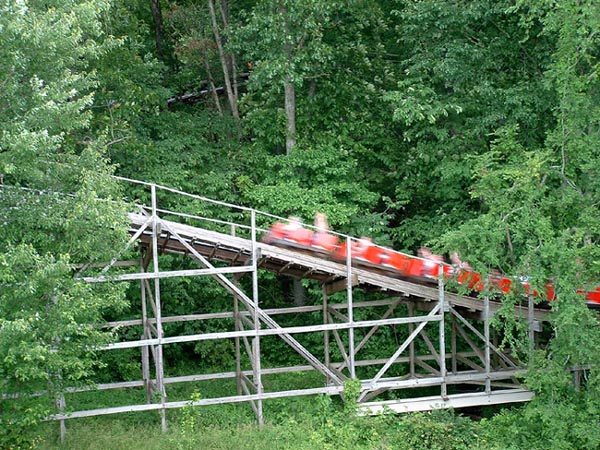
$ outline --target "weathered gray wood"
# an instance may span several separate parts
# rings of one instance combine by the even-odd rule
[[[456,358],[457,350],[456,322],[456,318],[452,314],[450,315],[451,321],[451,352],[452,356],[451,365],[452,374],[456,374],[457,370],[457,362]]]
[[[145,388],[146,396],[146,403],[151,403],[152,390],[150,374],[150,367],[149,350],[147,346],[143,346],[141,350],[142,377]],[[142,335],[142,339],[146,339],[150,337],[150,333],[148,329],[149,324],[147,315],[146,290],[143,280],[140,283],[141,290],[142,322],[144,326]]]
[[[457,324],[457,330],[461,336],[465,341],[477,355],[483,365],[485,365],[485,357],[484,353],[470,337],[461,326]]]
[[[348,322],[349,320],[348,316],[344,314],[333,308],[330,308],[329,311],[328,311],[331,317],[331,318],[335,317],[343,322]]]
[[[438,360],[439,363],[440,356],[438,352],[435,348],[435,347],[431,341],[427,332],[424,328],[419,334],[422,338],[431,354]]]
[[[441,376],[441,372],[439,370],[428,364],[420,357],[415,357],[415,364],[424,369],[430,373],[436,376]],[[432,359],[438,362],[439,358],[440,357]]]
[[[166,409],[171,409],[182,408],[188,406],[204,406],[231,403],[240,403],[258,399],[260,395],[254,394],[249,395],[201,399],[194,401],[185,401],[167,402],[163,404],[155,404],[131,405],[74,412],[67,414],[57,414],[47,417],[47,420],[59,420],[79,418],[122,413],[127,412],[136,412]],[[263,400],[298,396],[324,394],[333,395],[343,392],[343,386],[328,386],[326,387],[276,392],[272,393],[264,393],[260,396]]]
[[[251,330],[224,332],[219,332],[149,339],[108,344],[100,349],[107,350],[129,348],[135,348],[150,345],[161,345],[208,340],[227,339],[238,337],[252,337],[257,334],[260,336],[269,336],[276,335],[281,336],[305,333],[319,332],[327,330],[331,331],[348,330],[351,326],[349,323],[328,323],[328,324],[279,328],[260,329],[258,332]],[[417,316],[412,318],[397,318],[354,322],[352,326],[356,328],[372,327],[376,324],[381,325],[394,325],[412,323],[421,323],[425,322],[440,321],[439,317],[421,316]]]
[[[153,309],[154,319],[143,313],[141,320],[113,322],[110,326],[144,325],[143,340],[111,344],[107,349],[141,347],[142,351],[151,350],[155,364],[155,378],[144,372],[142,382],[113,383],[112,388],[153,384],[161,394],[160,403],[109,408],[102,410],[109,414],[133,408],[137,410],[161,410],[163,428],[167,428],[165,410],[185,406],[190,402],[167,402],[165,386],[172,383],[227,378],[238,378],[238,396],[201,400],[197,405],[250,401],[259,423],[263,422],[262,403],[265,399],[312,393],[342,393],[345,376],[340,373],[346,368],[354,378],[356,367],[382,366],[372,380],[362,380],[363,388],[361,394],[362,401],[385,390],[425,386],[442,386],[442,400],[447,401],[445,384],[483,383],[491,387],[491,380],[508,380],[521,369],[492,371],[489,362],[485,370],[473,363],[466,365],[476,370],[458,371],[456,365],[458,357],[465,360],[482,352],[473,341],[473,352],[457,354],[455,343],[449,356],[445,350],[444,317],[449,305],[483,312],[485,320],[499,307],[499,303],[445,292],[441,277],[437,287],[431,281],[399,279],[389,272],[364,265],[357,267],[347,253],[346,264],[328,260],[325,255],[307,254],[298,249],[277,247],[257,241],[254,210],[240,208],[250,219],[250,225],[238,225],[244,234],[250,232],[250,239],[211,231],[158,218],[155,185],[150,184],[152,191],[152,215],[131,214],[132,233],[147,252],[142,267],[155,263],[150,271],[142,269],[142,273],[86,278],[90,282],[142,280],[143,292]],[[211,276],[234,296],[234,312],[229,312],[162,317],[160,295],[160,279],[172,276]],[[236,343],[236,367],[234,372],[164,378],[163,345],[212,339],[234,339]],[[258,288],[259,261],[261,270],[269,270],[291,276],[312,278],[323,284],[323,305],[264,310],[259,307]],[[390,358],[359,361],[355,357],[379,328],[407,323],[410,328],[409,337]],[[317,370],[325,376],[325,384],[335,384],[324,388],[264,393],[261,378],[271,374]],[[278,335],[307,361],[309,365],[264,369],[261,364],[260,338],[268,335]],[[162,323],[195,320],[217,320],[234,319],[234,331],[165,337],[162,328]],[[162,272],[158,266],[158,252],[164,252],[189,256],[201,264],[201,268],[182,271]],[[322,323],[297,327],[281,327],[272,317],[278,314],[291,314],[322,311]],[[322,333],[325,341],[324,364],[291,336],[297,333]],[[353,288],[358,286],[403,296],[399,299],[354,303]],[[379,319],[354,322],[354,308],[382,306],[390,306]],[[252,295],[247,295],[224,274],[240,275],[252,272]],[[440,332],[440,346],[437,351],[423,330],[427,323],[438,321]],[[383,378],[392,364],[411,363],[411,373],[399,377]],[[546,312],[536,309],[517,307],[516,315],[527,315],[529,320],[542,320]],[[331,362],[330,358],[329,333],[334,335],[344,361]],[[414,356],[414,340],[421,333],[431,354]],[[346,288],[346,303],[328,304],[327,293]],[[409,317],[390,317],[400,301],[409,304]],[[250,370],[242,370],[241,355],[242,340],[246,348]],[[354,331],[359,328],[369,328],[361,341],[355,346]],[[210,263],[211,258],[226,262],[231,267],[217,268]],[[453,374],[447,375],[446,361],[449,357],[453,362]],[[415,364],[434,375],[415,374]],[[413,317],[415,309],[429,311],[427,316]],[[344,330],[348,332],[347,347],[339,334]],[[407,346],[411,348],[410,356],[401,356]],[[240,311],[238,302],[242,302],[248,311]],[[97,414],[83,410],[81,417]],[[154,294],[149,285],[149,279],[154,279]],[[440,372],[430,365],[437,360]],[[489,336],[485,335],[483,341],[489,345]],[[342,322],[334,323],[332,314]],[[239,224],[227,224],[233,229]]]
[[[346,279],[343,279],[325,284],[326,294],[330,295],[347,289],[347,284],[348,284]],[[351,285],[354,286],[358,285],[358,278],[355,274],[351,279]]]
[[[234,348],[236,364],[236,378],[237,394],[240,395],[242,394],[242,382],[241,353],[241,349],[240,338],[236,337],[234,340]],[[242,326],[240,318],[239,304],[237,298],[233,296],[234,308],[233,314],[235,319],[235,331],[242,331]]]
[[[456,394],[450,395],[445,398],[440,396],[426,397],[418,399],[411,399],[369,403],[361,406],[362,414],[379,414],[392,411],[399,413],[413,412],[444,408],[461,408],[480,405],[488,405],[530,401],[534,396],[533,392],[527,391],[523,389],[510,389],[512,390],[496,391],[489,394],[483,393],[461,394]]]
[[[163,348],[159,341],[163,338],[163,332],[161,318],[162,315],[160,285],[160,280],[157,276],[154,280],[154,308],[156,323],[156,331],[159,342],[156,346],[155,353],[155,371],[156,387],[161,396],[161,403],[163,406],[161,410],[161,427],[163,432],[167,432],[166,413],[164,406],[167,397],[165,386],[163,382],[164,376],[164,371]],[[156,209],[157,207],[156,186],[152,185],[151,189],[152,199],[152,251],[153,273],[159,275],[158,244],[158,237],[160,233],[161,222],[158,218]]]
[[[256,220],[254,209],[251,213],[251,237],[252,259],[252,297],[254,309],[253,314],[254,329],[256,334],[253,340],[253,375],[258,397],[256,401],[256,415],[259,427],[264,425],[262,396],[264,388],[262,382],[261,365],[261,351],[259,330],[261,329],[259,314],[258,274],[258,265],[259,253],[256,240]]]
[[[450,308],[452,314],[456,316],[459,320],[461,322],[474,333],[476,334],[478,338],[485,342],[486,342],[485,337],[475,328],[467,321],[454,309]],[[517,365],[512,361],[502,352],[498,348],[492,344],[487,340],[488,344],[491,349],[503,360],[511,367],[517,367]]]
[[[408,337],[405,341],[392,356],[386,364],[382,367],[371,381],[369,385],[369,390],[375,389],[374,384],[378,382],[378,381],[389,368],[400,354],[402,354],[408,346],[415,338],[424,327],[431,321],[437,321],[441,320],[439,316],[444,313],[442,311],[440,315],[436,315],[440,308],[438,304],[438,307],[434,308],[427,317],[426,315],[425,318],[430,320],[423,321]],[[359,397],[359,401],[361,401],[363,397],[362,393]],[[363,393],[367,392],[366,389]],[[415,318],[411,318],[414,320]]]
[[[475,370],[482,372],[485,370],[482,366],[478,365],[470,359],[460,354],[457,354],[457,360],[468,366]]]
[[[325,330],[323,331],[324,353],[324,363],[327,367],[331,367],[330,353],[329,331]],[[329,319],[328,310],[328,296],[326,287],[322,285],[322,308],[323,324],[327,324]],[[326,378],[326,384],[328,385],[330,381],[328,375]]]
[[[514,377],[523,375],[528,371],[525,369],[513,369],[500,372],[493,372],[489,374],[474,372],[462,372],[456,375],[449,375],[445,377],[430,377],[409,379],[405,380],[391,379],[380,379],[376,381],[373,379],[368,379],[362,380],[363,388],[368,389],[368,391],[385,388],[390,389],[413,388],[420,387],[439,386],[444,382],[448,384],[460,384],[475,381],[480,381],[484,382],[488,377],[494,380],[510,379]]]
[[[272,329],[281,329],[278,323],[267,314],[266,314],[249,298],[242,292],[229,280],[221,274],[216,274],[212,276],[228,291],[239,298],[246,306],[251,311],[255,310],[262,321]],[[335,382],[341,384],[341,380],[295,339],[288,334],[284,333],[279,335],[285,342],[309,362],[325,374],[329,374]],[[213,266],[201,255],[181,238],[176,232],[169,228],[169,225],[164,224],[177,238],[190,252],[200,262],[207,267],[212,268]]]
[[[490,350],[490,326],[489,297],[487,294],[484,299],[484,317],[485,315],[484,324],[484,358],[485,372],[489,375],[491,371]],[[485,382],[485,391],[488,395],[491,391],[491,379],[488,377]]]
[[[230,267],[207,269],[194,269],[171,271],[167,271],[152,273],[137,273],[123,274],[111,276],[87,277],[80,278],[82,280],[91,283],[97,283],[111,281],[128,281],[146,279],[157,279],[204,275],[244,273],[253,271],[252,267],[240,266],[242,267]]]
[[[409,372],[410,378],[414,378],[416,373],[415,370],[415,354],[414,341],[411,341],[409,345]],[[408,311],[409,317],[414,317],[414,303],[410,302],[408,306]],[[411,335],[414,331],[414,324],[410,323],[408,326],[408,331]]]
[[[348,354],[339,334],[336,330],[331,330],[339,350],[344,360],[344,364],[343,367],[348,367],[350,363],[349,360]]]
[[[65,389],[65,392],[70,393],[87,392],[95,390],[105,390],[143,387],[145,383],[143,379],[139,380],[121,382],[105,383],[89,386],[79,387],[75,388],[71,387]],[[220,372],[218,373],[199,374],[173,377],[165,377],[163,381],[166,384],[205,381],[220,379],[232,378],[236,378],[236,372]],[[263,368],[261,372],[265,375],[271,375],[284,373],[303,372],[316,370],[313,366],[307,365],[300,366],[292,366],[272,368]],[[355,363],[357,367],[365,367],[385,364],[389,359],[380,359],[358,360]],[[476,371],[483,372],[483,368],[472,363],[468,358],[476,355],[472,352],[459,353],[458,357],[468,365],[472,365]],[[434,361],[437,359],[431,355],[418,356],[419,361]],[[410,362],[408,357],[398,357],[395,362],[397,364]],[[332,362],[331,366],[336,369],[345,366],[346,362]],[[21,397],[17,394],[2,394],[2,399],[16,398]],[[29,395],[29,397],[35,397],[49,394],[47,391],[40,391]],[[252,370],[244,370],[242,372],[244,379],[253,374]]]
[[[445,326],[445,314],[448,310],[448,305],[446,304],[444,282],[443,264],[440,264],[438,274],[438,287],[440,311],[441,319],[439,323],[439,355],[438,362],[440,370],[440,374],[443,379],[440,387],[441,391],[440,395],[443,399],[447,397],[447,383],[446,379],[447,375],[446,364],[446,349]]]
[[[162,323],[169,323],[209,320],[224,319],[235,319],[235,312],[220,312],[218,313],[192,314],[162,317]],[[324,310],[322,306],[291,306],[284,308],[277,308],[263,309],[264,312],[272,316],[287,314],[297,314],[307,312],[315,312]],[[393,298],[388,300],[377,300],[370,302],[360,302],[354,303],[354,308],[361,308],[383,306],[394,304],[402,303],[403,300]],[[131,319],[133,320],[113,321],[107,322],[102,326],[111,328],[142,325],[142,319]],[[346,309],[347,303],[341,304],[328,304],[328,307],[334,310]],[[240,315],[246,317],[250,314],[248,311],[239,311]],[[147,318],[150,323],[154,322],[154,318]],[[345,322],[348,316],[341,315]],[[415,304],[410,301],[409,304]]]
[[[381,326],[379,323],[373,326],[367,333],[359,343],[354,350],[354,354],[357,355],[362,348],[370,339],[373,335]],[[384,320],[388,318],[394,311],[396,307],[399,303],[399,300],[393,303],[379,320]],[[412,325],[412,323],[409,323],[409,330]]]

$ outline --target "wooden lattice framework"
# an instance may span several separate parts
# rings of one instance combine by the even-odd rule
[[[160,411],[163,430],[167,428],[166,411],[175,408],[245,402],[251,405],[259,424],[263,423],[263,402],[270,399],[314,394],[343,395],[345,380],[360,379],[359,408],[367,415],[385,410],[404,412],[528,401],[534,395],[520,386],[517,377],[527,370],[495,345],[490,332],[490,319],[501,305],[493,299],[471,297],[448,291],[441,276],[436,285],[396,277],[369,267],[355,266],[348,255],[345,264],[292,248],[282,248],[260,242],[257,216],[264,223],[278,218],[254,210],[211,200],[153,184],[136,182],[150,190],[151,205],[130,214],[131,234],[127,249],[137,245],[141,254],[139,261],[120,261],[118,255],[95,276],[80,275],[86,282],[139,282],[141,293],[141,319],[108,323],[111,327],[143,326],[140,340],[111,343],[106,351],[139,347],[142,361],[142,380],[97,385],[94,389],[143,388],[146,393],[146,403],[56,414],[51,418],[60,421],[64,437],[66,419],[139,411]],[[161,280],[173,277],[211,277],[233,297],[231,311],[163,317],[161,295]],[[225,339],[234,340],[236,371],[173,377],[165,376],[163,349],[168,345]],[[322,290],[322,304],[268,309],[261,308],[258,272],[266,269],[280,275],[317,280]],[[234,223],[162,210],[158,207],[158,191],[185,196],[199,201],[236,211],[247,222]],[[230,396],[189,401],[168,401],[168,387],[172,383],[235,378],[237,388]],[[385,328],[407,326],[408,337],[399,342],[394,353],[378,359],[360,359],[360,352],[377,332]],[[306,364],[287,367],[262,367],[261,339],[276,335],[304,360]],[[321,375],[319,385],[309,388],[289,390],[269,390],[264,387],[264,379],[276,373],[316,371]],[[187,335],[165,336],[164,325],[168,323],[222,319],[234,324],[230,331]],[[527,319],[531,343],[547,311],[535,308],[530,298],[528,305],[515,307],[515,313]],[[165,252],[197,261],[198,269],[164,271],[159,264],[159,256]],[[322,323],[289,327],[282,326],[276,319],[284,314],[321,313]],[[296,336],[316,333],[323,341],[324,354],[316,356]],[[353,301],[353,292],[358,288],[387,293],[387,298],[357,302]],[[399,400],[376,400],[383,392],[404,389],[408,396]],[[383,308],[377,319],[355,320],[355,312],[367,309],[373,314]],[[413,388],[435,388],[440,393],[432,396],[410,395]],[[251,292],[244,292],[238,281],[244,276],[251,278]],[[345,302],[331,302],[331,294],[345,291]],[[367,368],[376,375],[362,378],[356,374]],[[406,374],[392,374],[392,367],[404,367]],[[208,230],[216,226],[229,228],[229,233]],[[460,386],[461,393],[449,393],[450,386]],[[188,223],[212,224],[205,227]],[[419,355],[417,348],[428,349]],[[84,389],[70,389],[74,393]]]

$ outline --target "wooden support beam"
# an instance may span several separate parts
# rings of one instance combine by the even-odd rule
[[[451,307],[450,310],[452,314],[456,316],[459,320],[461,322],[469,329],[476,334],[478,338],[485,342],[487,341],[484,336],[455,310],[455,309]],[[502,352],[488,340],[487,344],[490,348],[492,350],[503,360],[511,367],[515,368],[518,366],[512,361]]]
[[[358,353],[380,327],[380,325],[378,324],[372,327],[363,338],[356,347],[353,354],[357,355]],[[382,316],[381,319],[387,319],[394,311],[396,307],[400,302],[399,301],[395,301]],[[408,325],[412,327],[412,323]]]
[[[484,368],[482,366],[478,365],[466,357],[461,354],[457,354],[457,360],[469,367],[480,372],[484,372]]]
[[[482,364],[485,364],[485,357],[484,353],[467,334],[463,327],[458,324],[456,328],[459,333],[465,341],[477,355],[480,360],[481,360]]]
[[[345,315],[335,309],[331,307],[329,308],[328,309],[328,313],[330,317],[330,319],[333,323],[333,317],[335,317],[339,320],[343,322],[347,322],[349,321],[348,316]]]
[[[170,239],[170,233],[168,232],[166,232],[164,237],[161,236],[161,239],[162,243],[159,248],[159,252],[160,254],[164,253],[165,250]]]
[[[348,284],[346,279],[341,279],[339,280],[325,285],[327,295],[331,295],[337,292],[339,292],[347,289]],[[353,287],[358,285],[358,276],[354,274],[351,278],[351,283],[350,283]]]
[[[430,339],[425,329],[424,329],[419,333],[428,348],[430,352],[435,358],[439,360],[439,356],[438,352],[433,344]]]
[[[435,316],[440,309],[440,305],[432,310],[428,316],[425,316],[426,321],[424,321],[417,326],[415,330],[411,333],[405,341],[390,358],[386,364],[380,369],[373,379],[368,387],[360,394],[358,401],[362,401],[367,392],[373,389],[376,389],[375,385],[378,381],[395,361],[406,349],[409,345],[426,325],[431,321],[440,321],[440,316],[443,315],[443,311],[440,311],[440,315]]]
[[[214,258],[215,255],[218,248],[219,248],[220,244],[221,243],[217,242],[213,244],[213,248],[208,256],[208,259],[210,259]]]
[[[281,274],[294,265],[294,263],[295,262],[291,261],[287,263],[282,267],[282,268],[277,271],[277,274]]]
[[[415,364],[419,366],[427,371],[431,374],[435,376],[441,376],[441,372],[439,370],[428,364],[421,358],[417,356],[416,358],[415,356]],[[437,362],[437,358],[431,358]]]

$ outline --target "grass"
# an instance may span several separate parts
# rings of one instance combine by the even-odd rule
[[[162,433],[159,425],[130,424],[119,418],[111,421],[80,423],[70,427],[65,444],[58,442],[57,430],[50,430],[38,448],[50,450],[98,450],[115,449],[132,450],[203,449],[258,449],[262,450],[266,448],[275,449],[310,448],[310,433],[305,433],[308,430],[278,425],[268,425],[260,429],[253,425],[247,425],[235,427],[202,427],[191,437],[187,431],[178,426],[171,429],[166,433]]]
[[[264,402],[264,415],[269,422],[260,429],[256,424],[254,412],[248,403],[207,406],[167,411],[168,433],[162,433],[159,412],[153,411],[67,420],[67,440],[60,444],[58,423],[45,423],[39,429],[42,439],[39,449],[83,450],[108,449],[189,449],[193,448],[214,449],[264,449],[267,441],[272,449],[311,448],[310,436],[316,431],[312,418],[318,413],[319,402],[313,396],[276,399]],[[67,404],[72,410],[91,409],[110,406],[144,403],[143,389],[122,389],[118,390],[79,393],[67,397]],[[235,394],[235,384],[227,380],[218,380],[210,382],[177,384],[169,386],[169,400],[191,399],[195,394],[207,398]],[[283,374],[264,381],[272,388],[300,384],[308,380],[296,374]],[[296,418],[301,418],[302,426],[297,423]],[[313,374],[308,374],[306,378],[312,378]],[[334,403],[327,399],[328,405]]]

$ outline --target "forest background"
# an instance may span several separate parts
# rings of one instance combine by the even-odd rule
[[[127,378],[138,362],[113,360],[90,349],[109,338],[100,329],[81,325],[132,315],[133,302],[121,286],[89,286],[72,279],[73,263],[108,260],[126,238],[126,203],[113,200],[136,197],[137,191],[118,184],[111,174],[153,182],[283,216],[295,213],[307,220],[321,210],[337,232],[370,236],[378,243],[411,252],[426,244],[440,252],[459,251],[478,270],[528,275],[537,286],[553,278],[559,299],[553,303],[549,342],[539,353],[525,383],[538,394],[533,403],[469,425],[454,417],[417,416],[384,424],[341,421],[341,427],[284,424],[313,432],[308,448],[324,448],[332,442],[352,448],[399,448],[422,431],[423,437],[405,448],[574,448],[600,448],[599,332],[596,315],[586,308],[575,288],[598,281],[600,222],[600,6],[596,1],[494,0],[452,1],[296,0],[233,1],[223,0],[0,0],[0,151],[2,243],[0,247],[0,375],[5,393],[34,392],[43,387],[58,395],[64,386],[83,384],[100,373]],[[23,398],[0,403],[2,446],[16,448],[39,444],[34,425],[50,411],[42,403]],[[173,313],[198,308],[198,287],[180,285]],[[171,357],[219,366],[223,349],[215,348],[200,354],[192,348]],[[587,367],[585,384],[575,387],[567,367]],[[425,445],[427,432],[439,440]],[[202,292],[219,302],[219,292]],[[450,420],[455,428],[434,425]]]

